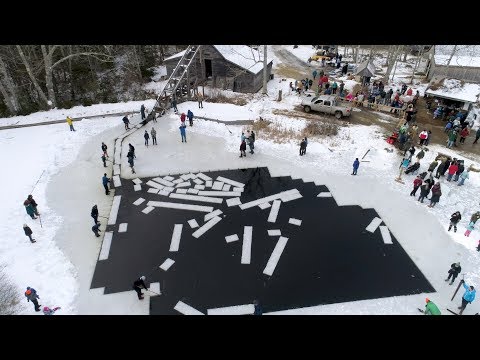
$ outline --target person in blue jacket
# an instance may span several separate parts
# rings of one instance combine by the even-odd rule
[[[110,181],[110,179],[108,178],[106,173],[104,173],[104,176],[102,178],[102,183],[105,189],[106,196],[107,194],[108,196],[110,192],[109,189],[108,185]]]
[[[357,157],[353,164],[353,170],[352,175],[357,175],[357,171],[359,167],[360,163],[358,159]]]
[[[189,118],[189,122],[190,126],[193,126],[193,119],[194,115],[192,111],[190,110],[188,110],[187,115],[188,120]]]
[[[185,126],[184,124],[179,127],[181,135],[182,140],[182,144],[184,141],[185,143],[187,142],[186,135],[186,124]]]
[[[461,309],[460,310],[459,314],[461,315],[465,309],[467,305],[468,304],[473,302],[475,298],[476,291],[473,286],[468,286],[463,279],[461,282],[466,291],[465,292],[462,298],[462,305],[457,309]]]

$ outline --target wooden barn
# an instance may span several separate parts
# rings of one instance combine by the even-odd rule
[[[202,45],[194,61],[195,63],[189,66],[189,82],[193,86],[206,85],[236,92],[247,93],[254,93],[260,90],[263,85],[263,55],[253,48],[245,45]],[[165,59],[164,64],[167,70],[167,78],[171,75],[177,65],[185,52],[185,50]],[[273,63],[273,59],[267,59],[267,78],[270,79],[271,72]]]
[[[436,54],[432,57],[431,66],[427,76],[430,81],[433,77],[444,77],[458,79],[467,82],[480,83],[480,56],[458,56],[442,55]]]

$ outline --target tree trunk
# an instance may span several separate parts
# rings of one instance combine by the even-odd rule
[[[53,50],[49,48],[48,52],[45,45],[41,45],[41,49],[42,51],[45,70],[45,77],[47,90],[49,99],[51,102],[51,108],[55,108],[57,106],[54,88],[53,83],[53,75],[52,60]]]
[[[403,48],[404,54],[403,52],[403,57],[402,61],[405,62],[407,61],[408,50],[408,46],[404,45]]]
[[[8,101],[13,105],[13,112],[9,106],[9,111],[14,115],[18,113],[21,108],[20,103],[18,99],[18,95],[15,86],[11,77],[7,72],[7,68],[5,64],[0,57],[0,81],[2,81],[1,75],[3,75],[3,83],[4,89],[8,97]]]
[[[263,67],[263,89],[262,93],[265,95],[267,95],[267,81],[268,83],[267,74],[267,45],[264,45],[264,52]]]
[[[387,82],[389,81],[390,75],[394,65],[396,64],[398,53],[401,47],[401,45],[397,45],[393,53],[393,54],[392,58],[388,61],[388,65],[387,70],[385,76]]]
[[[34,75],[30,65],[27,60],[23,52],[23,51],[19,45],[16,45],[18,51],[22,61],[31,80],[40,98],[43,102],[44,104],[48,106],[48,100],[44,92],[41,88],[36,79]]]
[[[137,46],[133,45],[133,50],[135,66],[137,72],[138,78],[139,76],[140,81],[142,81],[142,74],[141,70],[139,57],[137,53],[136,47]]]
[[[354,62],[356,63],[358,62],[358,58],[360,47],[360,45],[358,45],[355,53],[355,57]]]
[[[447,62],[446,72],[446,76],[449,76],[450,68],[450,66],[452,59],[456,52],[458,45],[455,45],[453,49]]]
[[[16,114],[16,110],[13,102],[11,98],[10,94],[8,94],[6,89],[4,86],[2,81],[0,79],[0,92],[3,96],[4,97],[4,101],[10,113],[14,115]]]

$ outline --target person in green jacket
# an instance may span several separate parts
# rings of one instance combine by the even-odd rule
[[[426,304],[424,314],[427,315],[441,315],[441,313],[437,306],[431,301],[427,298],[426,299]]]

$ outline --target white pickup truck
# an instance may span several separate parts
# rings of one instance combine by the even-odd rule
[[[301,103],[305,112],[316,111],[334,115],[338,119],[350,116],[352,111],[352,107],[342,106],[338,105],[335,96],[331,95],[321,95],[317,97],[308,97],[303,99]]]

